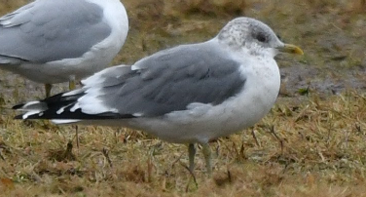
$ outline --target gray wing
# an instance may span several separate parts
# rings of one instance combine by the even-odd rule
[[[5,60],[11,58],[37,63],[43,63],[56,60],[79,57],[90,49],[94,45],[101,41],[110,35],[112,29],[103,20],[103,10],[95,4],[87,2],[83,0],[38,0],[0,18],[0,65],[1,59]]]
[[[237,94],[244,86],[246,80],[238,71],[240,63],[229,58],[227,53],[217,47],[213,47],[208,43],[180,46],[175,48],[163,51],[141,60],[132,66],[132,70],[127,67],[121,67],[120,71],[123,75],[116,77],[116,71],[110,73],[111,77],[108,77],[108,72],[100,76],[104,78],[103,87],[100,91],[102,92],[98,98],[107,108],[116,109],[118,110],[119,115],[138,114],[149,117],[163,115],[172,111],[185,110],[190,103],[200,103],[216,105]]]
[[[131,67],[124,65],[104,69],[83,81],[84,87],[73,91],[53,96],[40,101],[17,105],[12,108],[29,112],[15,117],[21,119],[56,119],[61,120],[80,119],[118,119],[161,116],[170,112],[184,110],[192,103],[200,103],[217,105],[234,96],[244,88],[246,78],[239,73],[240,63],[230,58],[229,54],[219,48],[207,43],[182,46],[160,52],[141,60]]]

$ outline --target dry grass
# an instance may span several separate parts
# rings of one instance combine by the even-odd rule
[[[127,43],[114,63],[131,63],[158,50],[182,43],[201,41],[213,37],[228,20],[238,15],[246,15],[261,19],[274,28],[285,41],[300,45],[306,53],[305,57],[297,59],[293,57],[282,56],[278,58],[282,69],[295,68],[291,75],[299,75],[307,89],[297,89],[304,87],[284,80],[284,86],[288,87],[270,113],[252,129],[212,142],[211,147],[214,152],[214,175],[212,179],[206,179],[204,162],[200,151],[196,161],[196,182],[186,169],[188,162],[186,146],[166,143],[138,131],[101,127],[80,127],[80,148],[75,148],[74,129],[70,126],[56,126],[44,121],[12,121],[14,113],[8,108],[16,103],[43,95],[41,86],[5,72],[0,72],[0,196],[209,196],[301,196],[347,197],[366,196],[366,164],[366,98],[363,89],[354,89],[354,80],[365,84],[365,22],[364,1],[340,1],[322,0],[292,1],[271,1],[249,0],[245,1],[213,0],[124,0],[130,16],[131,28]],[[314,84],[322,84],[323,78],[341,84],[350,83],[350,88],[344,89],[341,94],[335,94],[324,85],[318,90]],[[27,1],[1,1],[0,12],[6,13]],[[297,69],[304,65],[309,69],[317,69],[317,74],[298,74]],[[344,79],[344,73],[350,73],[351,78]]]

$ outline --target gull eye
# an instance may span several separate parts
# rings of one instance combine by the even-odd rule
[[[266,38],[265,34],[261,33],[257,33],[255,36],[255,40],[256,39],[260,42],[264,42],[262,43],[267,42],[267,36]]]

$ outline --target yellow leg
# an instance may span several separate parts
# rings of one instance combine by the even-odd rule
[[[44,84],[46,95],[46,97],[49,97],[51,94],[52,84]]]
[[[194,158],[196,153],[196,149],[194,144],[189,144],[188,148],[189,156],[189,169],[191,172],[192,173],[193,173],[195,164],[194,163]]]
[[[209,177],[211,177],[212,173],[211,155],[211,151],[210,147],[208,143],[205,143],[203,144],[202,145],[203,148],[202,151],[205,159],[207,171]]]

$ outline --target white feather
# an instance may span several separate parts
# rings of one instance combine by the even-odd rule
[[[75,123],[80,121],[82,120],[76,120],[78,119],[74,120],[66,119],[65,120],[61,119],[54,119],[50,121],[56,124],[68,124]]]
[[[33,110],[35,111],[30,111],[22,115],[22,119],[27,119],[29,116],[41,113],[43,111],[37,110]]]

